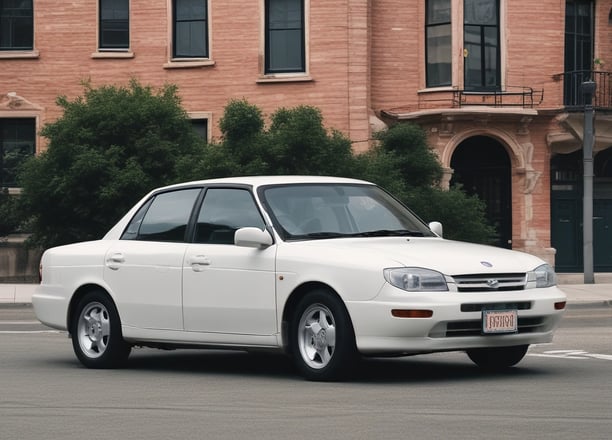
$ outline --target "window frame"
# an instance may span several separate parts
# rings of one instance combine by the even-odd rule
[[[204,22],[204,30],[203,41],[205,48],[204,53],[200,55],[189,55],[179,54],[177,51],[177,27],[177,3],[181,0],[170,0],[170,14],[171,56],[171,60],[182,60],[186,61],[197,60],[211,60],[211,47],[210,42],[211,38],[210,31],[210,0],[199,0],[204,3],[205,13],[203,19],[182,20],[181,22]]]
[[[31,138],[23,139],[16,138],[12,141],[17,142],[31,143],[31,151],[23,158],[33,156],[36,154],[37,146],[37,132],[38,122],[37,117],[33,116],[18,116],[20,117],[12,116],[7,117],[0,114],[0,188],[18,188],[16,181],[8,182],[4,182],[5,168],[4,160],[5,152],[5,141],[3,137],[5,121],[24,121],[26,120],[32,124],[31,130],[33,130]]]
[[[11,8],[11,10],[17,10],[17,9],[29,12],[29,15],[24,17],[17,15],[13,15],[9,17],[2,13],[4,9],[0,9],[0,23],[8,20],[11,30],[7,33],[10,40],[5,47],[4,43],[4,39],[2,34],[0,34],[0,54],[6,54],[10,55],[16,53],[35,53],[34,46],[34,0],[29,0],[30,4],[25,8]],[[26,43],[30,43],[22,46],[15,46],[14,42],[17,32],[14,28],[21,21],[26,21],[25,25],[29,28],[29,34],[30,40]],[[20,26],[24,26],[23,22]],[[4,26],[0,26],[1,29]]]
[[[103,8],[102,3],[110,0],[98,0],[98,52],[126,52],[130,50],[131,46],[131,4],[130,0],[124,0],[127,7],[127,20],[107,19],[103,19]],[[115,46],[111,45],[105,46],[103,42],[104,28],[104,23],[115,22],[119,21],[127,21],[127,40],[124,46]]]
[[[502,31],[502,18],[503,14],[502,9],[503,5],[501,0],[490,0],[495,2],[496,12],[496,25],[486,24],[478,24],[466,23],[467,19],[466,14],[466,3],[471,0],[463,0],[463,16],[462,29],[464,53],[463,74],[463,89],[476,92],[485,92],[502,91],[502,75],[503,70],[502,49],[503,40]],[[475,86],[467,84],[467,65],[468,50],[466,46],[466,27],[478,28],[480,37],[480,54],[481,60],[480,64],[481,70],[481,84]],[[495,56],[496,60],[495,85],[490,86],[486,84],[486,69],[487,59],[486,54],[487,50],[486,37],[486,30],[496,29],[496,39]]]
[[[286,0],[289,1],[296,1],[300,3],[301,14],[299,27],[295,28],[276,29],[279,31],[300,30],[300,66],[293,68],[274,68],[271,62],[273,58],[271,44],[271,32],[274,32],[270,28],[270,2],[276,0],[262,0],[263,19],[262,36],[263,46],[262,50],[263,54],[262,73],[263,78],[294,77],[299,76],[303,77],[308,75],[308,30],[309,0]]]
[[[212,139],[212,112],[187,112],[188,118],[193,121],[198,120],[206,120],[206,138],[204,140],[209,144]]]
[[[452,25],[453,13],[453,6],[451,0],[447,0],[449,5],[449,16],[448,21],[431,23],[429,21],[429,6],[433,0],[426,0],[425,5],[425,78],[426,88],[445,87],[452,86],[453,80],[453,61],[452,57],[453,49],[453,29]],[[450,73],[448,82],[432,82],[430,78],[431,73],[429,59],[430,52],[429,35],[431,29],[440,28],[443,26],[447,26],[449,30],[449,41],[450,45],[449,56]]]

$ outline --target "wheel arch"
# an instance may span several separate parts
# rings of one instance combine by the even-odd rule
[[[343,306],[349,321],[350,326],[354,336],[355,334],[352,319],[344,301],[337,291],[326,283],[313,281],[304,283],[296,287],[290,295],[285,303],[282,315],[281,326],[282,347],[285,352],[289,354],[291,353],[291,348],[289,343],[290,337],[289,339],[290,322],[295,313],[296,308],[301,299],[307,294],[314,291],[319,290],[327,291],[331,295],[337,298]]]
[[[73,294],[68,307],[67,315],[66,319],[67,319],[66,325],[69,333],[70,333],[71,326],[77,306],[81,299],[86,295],[92,292],[98,292],[102,293],[108,297],[108,299],[113,303],[118,314],[119,312],[117,306],[112,296],[104,287],[94,283],[89,283],[80,286]]]

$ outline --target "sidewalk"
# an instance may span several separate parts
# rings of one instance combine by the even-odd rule
[[[577,277],[569,277],[562,274],[559,286],[566,294],[568,298],[568,307],[612,307],[612,280],[605,279],[606,282],[601,282],[596,278],[596,284],[583,284],[573,283],[581,280]],[[0,284],[0,304],[26,304],[31,303],[31,297],[37,284]]]

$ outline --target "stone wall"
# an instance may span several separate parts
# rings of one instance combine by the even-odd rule
[[[0,283],[27,283],[38,282],[38,271],[40,259],[42,253],[40,249],[35,248],[33,249],[26,247],[25,242],[27,236],[21,235],[10,235],[12,236],[0,238]]]

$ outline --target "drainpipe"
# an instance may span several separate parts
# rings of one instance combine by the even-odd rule
[[[594,110],[592,104],[592,98],[596,88],[595,82],[591,81],[586,81],[581,84],[581,88],[584,99],[584,123],[583,146],[583,235],[583,248],[584,284],[594,284],[593,257],[593,159],[594,129],[593,123],[594,117]]]

